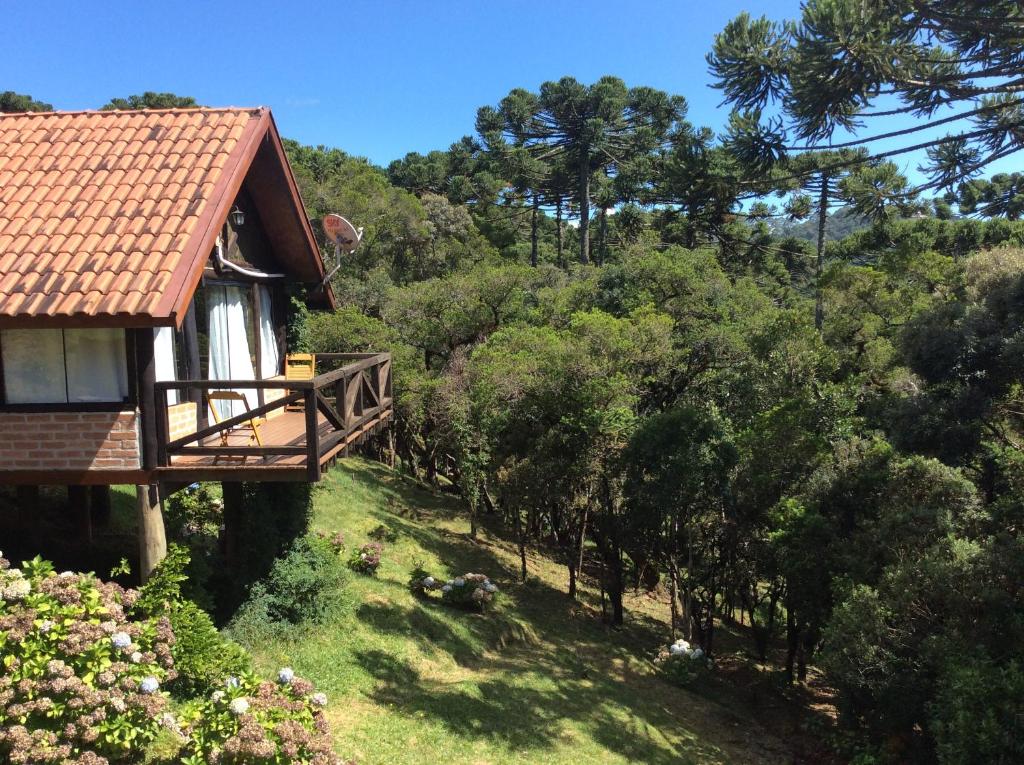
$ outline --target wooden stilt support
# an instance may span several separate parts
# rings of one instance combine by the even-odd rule
[[[74,519],[75,525],[82,540],[90,547],[93,543],[93,528],[90,505],[90,493],[87,487],[83,486],[70,485],[67,490],[68,494],[68,507]]]
[[[243,484],[238,482],[222,482],[224,534],[224,554],[225,562],[230,568],[238,563],[239,555],[239,533],[243,515]]]
[[[94,527],[104,528],[109,524],[111,513],[111,502],[110,487],[105,485],[95,485],[90,487],[92,523]]]
[[[167,549],[165,531],[161,509],[161,498],[158,484],[136,485],[138,526],[140,553],[140,576],[142,581],[146,581],[159,562],[166,556]]]
[[[36,485],[19,485],[16,489],[17,515],[17,523],[22,532],[28,536],[30,540],[34,540],[38,533],[41,508],[40,497],[40,487]]]

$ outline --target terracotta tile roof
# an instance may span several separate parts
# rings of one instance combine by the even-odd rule
[[[33,325],[79,323],[118,326],[169,323],[187,300],[219,228],[270,121],[267,109],[229,109],[80,112],[0,115],[0,324],[33,317]]]

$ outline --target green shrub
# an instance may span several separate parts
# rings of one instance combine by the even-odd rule
[[[177,676],[168,688],[178,697],[187,698],[203,693],[205,689],[229,675],[236,675],[251,669],[251,659],[241,646],[223,636],[216,628],[210,616],[195,604],[182,596],[181,586],[187,579],[185,572],[188,568],[189,554],[183,547],[171,544],[167,555],[141,589],[133,611],[141,616],[167,615],[177,638],[172,650]]]
[[[944,765],[971,765],[975,763],[1001,763],[1024,762],[1024,670],[1018,661],[1010,661],[999,667],[985,656],[957,653],[941,672],[938,694],[930,709],[937,746],[938,761]]]
[[[173,494],[166,501],[165,521],[169,537],[177,543],[187,548],[189,553],[189,561],[184,571],[187,579],[181,583],[182,595],[187,599],[193,601],[206,611],[212,613],[215,609],[214,597],[210,590],[211,582],[218,567],[220,530],[223,523],[222,502],[209,485],[195,483]]]
[[[700,647],[691,647],[687,641],[680,639],[660,651],[655,659],[655,663],[662,675],[672,684],[682,687],[695,687],[707,679],[713,664]]]
[[[442,602],[459,608],[483,611],[498,604],[499,588],[484,574],[467,573],[446,582],[438,581],[419,565],[412,571],[409,583],[410,590],[419,597],[427,597],[431,591],[440,591]]]
[[[175,726],[162,686],[175,677],[172,647],[176,641],[168,618],[132,618],[128,613],[139,593],[69,571],[56,576],[50,564],[37,558],[24,564],[22,569],[11,569],[8,561],[0,557],[0,754],[6,762],[24,763],[137,761],[164,726]]]
[[[408,584],[410,590],[413,595],[420,598],[427,598],[429,591],[434,590],[437,583],[435,578],[423,567],[422,563],[417,563],[410,574],[410,578]]]
[[[378,541],[365,544],[354,550],[348,562],[348,567],[359,573],[374,576],[381,563],[383,547]]]
[[[182,714],[182,731],[188,739],[174,761],[187,765],[204,765],[215,761],[221,765],[300,764],[333,765],[342,762],[333,751],[323,710],[327,702],[325,694],[314,692],[313,684],[296,676],[286,667],[280,671],[277,684],[259,680],[249,674],[231,677],[204,700],[189,706]]]
[[[254,641],[283,626],[307,623],[321,623],[338,612],[345,602],[345,569],[328,539],[308,535],[297,540],[285,556],[276,561],[267,577],[253,586],[250,595],[230,625],[229,632],[244,642]]]

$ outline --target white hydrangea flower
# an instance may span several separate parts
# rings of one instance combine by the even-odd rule
[[[431,587],[435,584],[435,580],[432,576],[428,576],[423,579],[423,585],[426,587]]]
[[[448,584],[446,584],[441,588],[443,593],[447,593],[452,591],[452,585]]]
[[[465,578],[459,577],[453,580],[452,584],[457,587],[461,587],[465,585]]]
[[[138,651],[135,651],[131,654],[130,659],[132,663],[138,664],[142,662],[142,653]]]
[[[216,702],[220,702],[225,696],[225,692],[222,690],[215,690],[211,695],[212,701]]]
[[[54,621],[46,619],[41,622],[39,626],[39,630],[44,633],[48,633],[55,625]]]
[[[131,646],[132,640],[130,636],[125,632],[121,631],[113,634],[110,639],[113,645],[117,648],[123,650]]]
[[[249,703],[247,699],[242,697],[231,700],[229,707],[232,714],[236,715],[241,715],[247,712],[249,708]]]
[[[287,684],[291,683],[295,676],[293,669],[289,667],[282,667],[278,673],[278,681],[282,684]]]
[[[328,702],[327,695],[321,692],[317,692],[310,696],[310,701],[313,705],[321,707],[325,707]]]
[[[31,585],[29,581],[24,579],[16,578],[5,586],[0,593],[3,599],[10,601],[15,601],[23,599],[31,593]]]

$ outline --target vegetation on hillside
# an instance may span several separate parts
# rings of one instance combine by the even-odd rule
[[[709,687],[727,677],[731,657],[744,671],[777,672],[793,687],[779,692],[815,721],[816,687],[829,686],[835,718],[816,729],[835,751],[858,762],[1014,763],[1024,758],[1022,731],[1024,451],[1024,227],[1017,174],[979,177],[990,164],[1023,148],[1018,3],[814,1],[803,3],[801,19],[781,24],[741,14],[713,41],[707,62],[733,113],[722,135],[688,121],[685,98],[609,76],[588,84],[566,77],[499,95],[447,150],[408,154],[383,169],[331,147],[286,143],[311,218],[338,211],[366,229],[361,245],[334,275],[339,311],[293,317],[294,346],[321,353],[390,349],[395,359],[396,423],[366,450],[416,480],[457,497],[470,527],[458,544],[364,495],[367,522],[393,524],[408,537],[368,572],[358,547],[345,598],[286,614],[332,568],[324,545],[305,537],[310,497],[283,498],[297,514],[273,517],[277,489],[247,489],[274,534],[246,542],[262,552],[219,592],[248,602],[231,627],[239,635],[275,635],[251,644],[266,668],[286,656],[341,694],[363,694],[357,714],[337,720],[341,744],[369,761],[412,761],[415,739],[437,759],[579,759],[753,759],[702,724],[698,743],[673,709],[691,698],[636,668],[659,650],[709,659]],[[458,616],[407,591],[413,569],[457,577],[469,569],[507,582],[514,608]],[[313,522],[352,533],[356,509],[334,510],[341,480],[359,497],[360,485],[346,472],[332,478]],[[926,180],[915,186],[890,159],[923,151]],[[655,611],[664,622],[658,638],[618,635]],[[126,108],[180,101],[173,93],[124,98]],[[917,119],[904,130],[870,130],[896,114]],[[829,221],[858,223],[841,240],[829,237]],[[3,96],[19,109],[46,106],[11,93]],[[492,646],[523,639],[511,661]],[[688,669],[673,678],[689,688]]]

